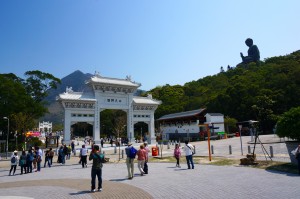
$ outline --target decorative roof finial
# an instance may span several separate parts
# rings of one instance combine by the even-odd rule
[[[101,77],[100,72],[96,71],[95,72],[94,76],[99,77]]]
[[[126,78],[127,81],[131,81],[131,76],[129,75],[127,75]]]
[[[73,93],[74,91],[73,92],[72,87],[68,87],[67,85],[66,89],[66,93]]]

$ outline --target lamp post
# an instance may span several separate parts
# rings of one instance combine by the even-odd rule
[[[5,118],[8,122],[7,136],[6,139],[6,159],[8,159],[8,144],[9,130],[9,118],[7,117],[3,117],[4,120]]]

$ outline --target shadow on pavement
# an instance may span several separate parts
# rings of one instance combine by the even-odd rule
[[[129,179],[125,178],[122,178],[124,179],[110,179],[109,181],[117,182],[121,182]]]
[[[70,193],[68,194],[73,196],[74,195],[90,194],[92,192],[90,191],[84,190],[86,191],[79,191],[76,193]]]

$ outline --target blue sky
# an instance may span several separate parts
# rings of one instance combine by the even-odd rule
[[[157,86],[182,84],[211,75],[215,75],[220,71],[220,67],[234,66],[241,62],[240,51],[247,55],[247,47],[244,42],[249,36],[259,48],[261,53],[261,59],[288,54],[300,49],[300,11],[300,0],[277,1],[267,0],[238,1],[234,0],[136,0],[34,0],[0,0],[0,73],[14,73],[21,78],[26,71],[33,70],[39,70],[50,73],[57,77],[62,78],[76,70],[93,74],[96,70],[103,76],[107,77],[124,78],[130,74],[133,80],[142,84],[141,89],[149,90]]]

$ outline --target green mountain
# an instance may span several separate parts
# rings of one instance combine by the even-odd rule
[[[48,95],[46,99],[45,100],[48,105],[48,109],[49,113],[44,116],[45,117],[40,118],[40,121],[49,121],[55,123],[53,124],[62,123],[62,122],[64,115],[64,111],[62,105],[58,102],[56,101],[56,97],[60,94],[66,91],[66,87],[72,87],[73,90],[77,92],[81,92],[85,90],[90,90],[91,88],[86,85],[85,82],[87,80],[93,75],[89,73],[85,74],[78,70],[77,70],[72,73],[61,79],[61,83],[62,84],[58,85],[57,89],[51,89],[48,91]]]
[[[207,108],[207,112],[217,112],[222,113],[226,116],[242,121],[251,119],[260,121],[260,130],[266,133],[271,133],[279,116],[291,108],[300,106],[300,51],[296,51],[288,55],[268,58],[263,61],[258,65],[251,63],[246,66],[228,67],[227,71],[221,69],[220,73],[189,82],[183,85],[166,85],[155,88],[149,91],[156,99],[162,100],[163,103],[159,107],[156,112],[156,119],[166,114],[203,108]]]

